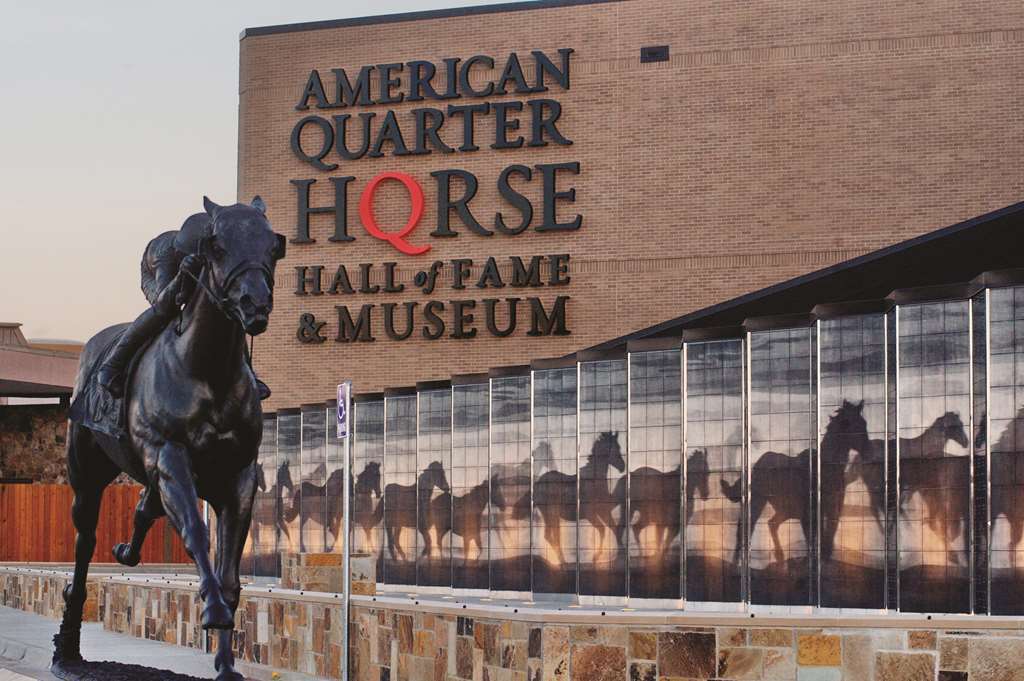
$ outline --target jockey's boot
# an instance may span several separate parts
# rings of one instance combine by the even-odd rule
[[[127,328],[107,355],[103,363],[97,371],[96,381],[114,397],[123,397],[126,368],[138,350],[154,335],[160,331],[168,319],[154,306],[145,311]]]

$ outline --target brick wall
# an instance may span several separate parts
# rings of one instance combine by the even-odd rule
[[[781,1],[725,5],[709,1],[627,0],[620,2],[244,37],[240,46],[239,197],[264,196],[275,228],[291,237],[295,232],[296,195],[290,179],[314,179],[312,205],[331,202],[330,176],[354,175],[348,220],[354,243],[331,244],[332,216],[312,218],[313,245],[292,244],[279,270],[275,311],[269,331],[256,342],[256,368],[275,391],[269,409],[330,398],[338,378],[351,378],[360,392],[563,354],[1018,201],[1024,196],[1024,156],[1012,152],[1024,139],[1024,95],[1017,78],[1024,64],[1024,6],[1016,0],[890,4],[866,0]],[[288,149],[292,128],[304,115],[396,111],[404,124],[412,107],[448,105],[431,101],[324,111],[294,110],[311,69],[345,68],[354,74],[361,65],[489,54],[501,64],[508,53],[540,49],[551,55],[564,46],[573,48],[571,89],[545,93],[563,104],[559,129],[574,145],[492,151],[493,116],[476,126],[479,152],[359,159],[328,173],[301,162]],[[572,284],[562,289],[536,289],[547,303],[557,294],[569,294],[570,337],[530,338],[522,323],[514,337],[391,341],[381,332],[375,343],[301,345],[296,338],[299,314],[308,311],[335,327],[334,305],[375,303],[379,330],[381,303],[535,295],[518,289],[452,291],[448,282],[429,297],[412,286],[413,274],[437,260],[570,252]],[[494,185],[504,166],[580,161],[581,174],[562,183],[577,188],[577,203],[560,206],[562,219],[580,212],[585,220],[580,231],[485,237],[470,233],[452,213],[457,239],[428,238],[436,222],[432,171],[458,167],[475,173],[481,185],[470,207],[485,226],[508,207]],[[428,255],[406,256],[363,232],[356,203],[369,178],[387,170],[409,173],[426,187],[426,213],[410,241],[434,245]],[[349,266],[397,261],[402,294],[295,296],[295,265]],[[408,218],[404,188],[383,184],[375,204],[379,224],[394,231]],[[670,44],[669,63],[640,64],[641,46]],[[446,122],[441,138],[455,147],[461,143],[461,120]],[[539,212],[538,182],[525,189]]]

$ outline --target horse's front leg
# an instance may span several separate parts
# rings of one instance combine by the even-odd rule
[[[141,550],[148,532],[157,519],[165,515],[164,509],[161,505],[159,492],[151,486],[147,486],[141,493],[141,497],[134,514],[134,530],[130,543],[119,543],[113,549],[113,554],[117,562],[130,567],[138,565],[141,559]]]
[[[233,620],[239,604],[241,587],[239,572],[240,562],[251,520],[253,501],[256,489],[256,471],[254,464],[242,471],[234,482],[225,487],[235,492],[216,505],[218,517],[216,567],[224,598],[231,610]],[[218,681],[241,681],[244,677],[233,669],[235,660],[232,644],[233,630],[227,629],[219,631],[218,648],[215,660]]]
[[[221,586],[209,560],[209,530],[199,514],[198,498],[193,479],[193,472],[189,452],[184,446],[166,442],[155,455],[157,475],[161,501],[170,521],[182,538],[186,550],[196,565],[200,581],[200,597],[205,601],[200,624],[203,629],[233,629],[233,615],[223,597]]]

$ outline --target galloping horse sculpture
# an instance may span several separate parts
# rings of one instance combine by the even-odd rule
[[[81,662],[80,633],[89,564],[95,548],[97,525],[103,489],[123,471],[147,488],[135,514],[136,533],[132,547],[159,516],[167,515],[197,567],[202,602],[201,627],[220,631],[215,665],[221,681],[243,679],[234,669],[232,630],[240,595],[239,562],[250,523],[253,499],[257,486],[256,458],[263,431],[260,395],[245,347],[245,335],[259,335],[266,330],[273,303],[273,279],[276,262],[285,255],[285,238],[273,232],[259,197],[250,205],[219,206],[205,199],[211,229],[198,248],[202,272],[177,321],[165,327],[139,356],[125,386],[127,432],[120,439],[73,422],[69,425],[68,470],[75,496],[71,513],[76,530],[74,579],[63,592],[66,606],[59,634],[55,638],[54,671],[59,673]],[[76,383],[76,394],[90,383],[108,348],[124,329],[125,324],[99,331],[85,346]],[[218,516],[216,563],[211,565],[209,531],[199,512],[198,499],[207,500]]]

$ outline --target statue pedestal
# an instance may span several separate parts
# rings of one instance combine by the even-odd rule
[[[333,593],[342,593],[344,588],[343,563],[341,553],[287,553],[283,555],[282,566],[281,587],[294,590]],[[352,595],[375,595],[375,562],[372,556],[365,554],[351,555]]]

